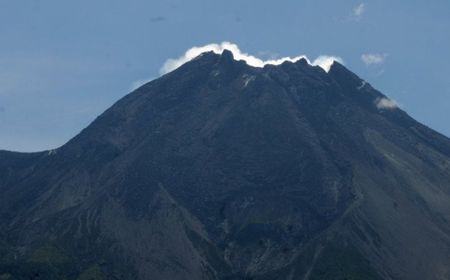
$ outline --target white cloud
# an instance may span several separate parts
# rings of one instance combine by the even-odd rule
[[[322,55],[318,57],[312,62],[312,65],[315,65],[319,66],[323,69],[328,73],[331,67],[335,61],[336,61],[342,64],[344,63],[342,59],[339,57]]]
[[[178,58],[174,59],[168,59],[160,69],[160,74],[165,74],[172,71],[203,53],[211,51],[217,54],[221,54],[225,49],[232,52],[235,60],[244,60],[249,65],[255,67],[263,67],[268,64],[277,65],[281,64],[286,61],[295,62],[303,58],[305,58],[309,64],[319,66],[328,72],[334,61],[337,61],[343,64],[343,60],[339,57],[333,56],[326,56],[324,55],[320,56],[311,63],[309,59],[305,55],[301,55],[293,57],[286,57],[275,59],[264,60],[241,51],[237,45],[229,42],[223,42],[219,44],[214,43],[198,47],[193,47],[186,51],[185,54]]]
[[[382,64],[385,60],[387,56],[387,54],[362,54],[361,57],[362,61],[367,65]]]
[[[129,89],[129,91],[133,91],[137,89],[143,85],[155,79],[153,77],[151,78],[138,80],[133,82],[130,86]]]
[[[399,106],[397,102],[391,99],[382,97],[376,100],[375,104],[378,109],[389,109],[389,110],[398,108]]]
[[[357,19],[361,18],[364,13],[366,9],[366,7],[365,3],[362,3],[358,5],[359,6],[354,7],[353,12],[353,16],[357,18]]]

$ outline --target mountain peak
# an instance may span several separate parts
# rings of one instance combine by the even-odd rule
[[[309,65],[309,64],[308,60],[304,57],[302,57],[295,62],[295,63],[299,65]]]
[[[338,62],[333,63],[328,74],[304,58],[280,60],[270,63],[247,55],[245,61],[232,50],[205,52],[194,58],[187,56],[171,65],[179,66],[181,61],[187,62],[171,73],[153,81],[121,99],[57,152],[29,155],[0,152],[0,273],[10,279],[28,279],[35,274],[44,279],[83,279],[91,277],[102,279],[184,279],[207,280],[242,279],[345,279],[388,280],[448,279],[450,243],[450,140],[421,125],[398,110],[379,109],[375,102],[384,96]]]
[[[222,58],[226,60],[234,60],[234,57],[233,52],[227,49],[224,49],[221,55]]]
[[[165,74],[177,68],[187,62],[196,58],[205,52],[210,52],[219,55],[223,55],[238,61],[243,61],[250,66],[255,67],[262,68],[266,65],[280,65],[286,62],[290,62],[294,63],[299,60],[309,63],[314,66],[319,66],[328,72],[329,67],[333,60],[342,61],[341,58],[333,56],[321,55],[311,62],[303,55],[292,57],[286,56],[288,57],[274,58],[265,60],[241,51],[237,45],[229,42],[224,42],[220,44],[210,44],[200,47],[194,47],[186,51],[184,55],[176,59],[168,59],[161,69],[161,73]]]

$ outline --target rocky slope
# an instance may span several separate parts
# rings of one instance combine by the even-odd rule
[[[57,150],[28,154],[0,151],[0,279],[337,279],[450,279],[450,140],[415,121],[400,109],[380,106],[380,100],[387,98],[336,61],[328,73],[303,61],[255,68],[233,58],[229,51],[222,54],[206,53],[166,75],[143,86],[120,100],[68,143]]]

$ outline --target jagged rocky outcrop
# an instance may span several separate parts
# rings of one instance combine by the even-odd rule
[[[235,60],[229,51],[222,54],[206,53],[166,75],[143,86],[121,99],[72,140],[56,150],[29,154],[0,151],[0,279],[324,279],[450,279],[450,140],[415,121],[399,108],[384,108],[376,105],[385,96],[335,61],[328,73],[304,60],[256,68]]]

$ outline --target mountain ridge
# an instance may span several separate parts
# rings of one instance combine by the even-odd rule
[[[47,279],[82,279],[83,275],[96,275],[97,279],[347,279],[447,279],[450,273],[446,263],[450,254],[450,207],[447,202],[450,198],[450,140],[415,121],[399,108],[379,109],[376,102],[385,96],[336,61],[327,72],[302,60],[257,68],[233,59],[231,52],[225,51],[221,54],[206,53],[158,79],[146,84],[118,101],[69,142],[55,150],[30,154],[0,152],[0,225],[5,229],[0,236],[0,274],[7,273],[16,279],[25,279],[36,273]]]

